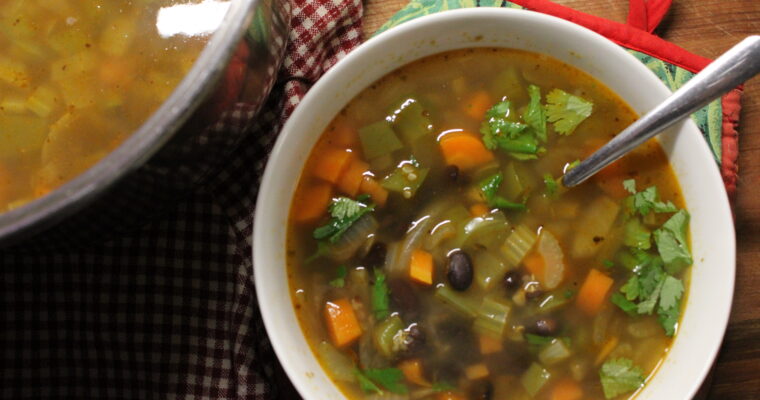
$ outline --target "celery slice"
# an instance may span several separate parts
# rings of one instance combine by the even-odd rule
[[[419,138],[423,136],[432,134],[432,124],[424,109],[420,102],[413,98],[408,98],[401,103],[392,113],[393,123],[393,128],[407,144],[412,144]]]
[[[501,189],[505,197],[510,201],[516,202],[520,200],[520,195],[524,193],[525,188],[521,179],[515,167],[514,162],[510,162],[503,171],[503,181]]]
[[[319,357],[335,379],[337,380],[349,382],[354,382],[356,378],[353,372],[354,366],[352,360],[329,343],[323,341],[319,343],[316,349],[316,352]]]
[[[530,396],[535,396],[545,385],[551,378],[551,373],[539,364],[534,362],[522,376],[521,379],[521,383]]]
[[[545,365],[553,365],[566,360],[570,357],[571,353],[566,344],[561,339],[554,339],[551,343],[543,347],[538,355],[539,360]]]
[[[408,199],[413,197],[426,178],[430,168],[419,168],[411,162],[404,162],[389,175],[382,180],[381,184],[385,189],[396,192],[401,193],[403,197]]]
[[[26,101],[23,97],[19,96],[9,95],[0,101],[0,113],[19,114],[24,114],[27,110],[26,105]]]
[[[58,95],[54,89],[46,86],[39,86],[26,101],[26,107],[41,118],[46,118],[51,115],[56,108],[56,106],[59,101]]]
[[[475,282],[482,290],[489,290],[502,278],[507,270],[507,266],[498,258],[487,251],[481,251],[476,253],[475,253],[473,262],[475,266],[474,271]]]
[[[399,316],[394,314],[384,320],[376,326],[373,333],[373,337],[375,346],[380,353],[387,358],[391,358],[394,352],[393,345],[393,340],[394,336],[404,329],[403,323]]]
[[[509,266],[514,267],[518,265],[531,249],[535,243],[537,239],[536,233],[523,225],[520,225],[508,236],[505,242],[501,247],[502,253],[509,265]]]
[[[503,336],[511,309],[511,305],[488,297],[483,300],[481,305],[477,310],[477,314],[474,325],[474,329],[479,332],[490,336],[496,339],[501,339]]]
[[[393,152],[404,147],[387,121],[380,121],[364,127],[359,130],[359,135],[364,155],[368,159],[373,159]]]
[[[460,293],[456,292],[447,286],[439,286],[435,292],[435,297],[449,306],[454,310],[464,315],[465,316],[474,318],[478,315],[477,311],[478,305],[475,300]]]

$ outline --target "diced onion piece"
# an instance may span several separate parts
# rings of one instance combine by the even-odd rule
[[[565,266],[563,252],[558,241],[551,232],[544,229],[541,233],[538,243],[538,251],[544,259],[544,271],[542,279],[540,281],[544,288],[550,290],[557,288],[564,278],[565,274]]]

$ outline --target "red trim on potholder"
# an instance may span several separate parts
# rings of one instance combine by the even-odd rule
[[[629,0],[629,14],[626,22],[629,26],[652,33],[655,30],[667,13],[673,0]]]
[[[741,106],[740,100],[742,92],[742,88],[737,88],[724,95],[722,99],[722,110],[723,114],[722,131],[722,149],[721,172],[729,197],[733,203],[735,193],[738,174],[738,156],[739,152],[738,141],[738,129]]]
[[[632,0],[629,19],[634,26],[619,23],[577,11],[573,9],[553,3],[547,0],[510,0],[514,3],[531,10],[558,17],[588,28],[624,47],[644,53],[695,73],[700,71],[709,64],[711,60],[694,54],[659,37],[649,33],[654,30],[664,16],[669,6],[669,0],[660,0],[651,6],[641,5],[639,0]],[[722,145],[721,172],[729,197],[732,201],[735,193],[738,170],[738,128],[741,103],[742,85],[722,97]]]
[[[531,10],[562,18],[592,30],[625,47],[651,55],[664,61],[681,67],[692,72],[698,72],[712,61],[708,59],[691,53],[682,48],[646,32],[628,25],[612,21],[577,11],[573,9],[553,3],[547,0],[514,0],[513,2]]]

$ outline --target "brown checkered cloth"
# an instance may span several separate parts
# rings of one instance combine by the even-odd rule
[[[0,397],[10,399],[169,399],[288,399],[299,398],[278,365],[262,324],[255,295],[251,255],[253,209],[266,158],[282,124],[312,84],[327,69],[361,42],[362,0],[293,0],[293,19],[286,59],[273,93],[252,130],[220,173],[140,230],[125,234],[81,251],[38,254],[0,254],[0,299]]]

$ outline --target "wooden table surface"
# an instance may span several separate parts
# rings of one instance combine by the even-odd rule
[[[760,78],[754,78],[745,85],[740,132],[740,176],[735,207],[738,258],[735,295],[730,322],[717,364],[707,399],[740,400],[760,399],[760,289],[760,199]],[[664,38],[694,53],[713,59],[749,34],[760,34],[760,0],[673,0],[671,10],[657,31]],[[556,2],[584,12],[619,22],[625,22],[629,3],[623,0],[553,0]],[[406,4],[409,0],[365,0],[364,29],[367,37]]]

